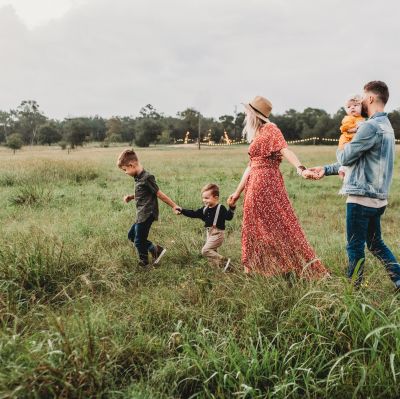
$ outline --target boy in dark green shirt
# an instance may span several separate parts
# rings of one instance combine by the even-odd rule
[[[128,232],[128,239],[134,243],[139,255],[139,264],[144,267],[149,266],[148,253],[150,252],[153,258],[153,264],[157,264],[165,253],[166,249],[149,241],[148,237],[152,223],[159,217],[158,198],[176,210],[177,205],[166,195],[159,189],[154,176],[147,172],[140,163],[136,154],[133,150],[125,150],[118,156],[117,166],[128,175],[134,177],[135,183],[135,194],[123,196],[126,203],[136,199],[137,216],[136,220]]]

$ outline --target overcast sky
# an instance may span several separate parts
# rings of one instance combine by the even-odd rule
[[[23,99],[36,99],[47,116],[59,118],[86,115],[137,115],[140,108],[149,102],[167,115],[173,115],[191,105],[209,117],[226,113],[232,114],[235,107],[257,95],[264,95],[272,101],[276,114],[291,108],[301,110],[308,106],[322,108],[333,113],[340,108],[347,95],[361,91],[364,83],[377,79],[386,81],[391,92],[387,110],[400,107],[400,54],[399,47],[400,25],[400,0],[320,0],[142,0],[0,0],[0,111],[15,108]]]

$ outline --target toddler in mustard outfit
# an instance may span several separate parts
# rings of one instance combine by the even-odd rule
[[[339,149],[343,149],[345,145],[351,141],[357,131],[359,124],[365,120],[361,115],[361,96],[357,95],[354,95],[345,102],[345,108],[347,115],[343,119],[340,127],[341,135],[339,139]],[[346,168],[342,166],[339,170],[339,176],[343,179],[345,175]]]

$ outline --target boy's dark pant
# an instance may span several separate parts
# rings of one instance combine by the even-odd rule
[[[360,285],[362,280],[365,256],[365,243],[372,254],[378,258],[384,265],[390,277],[397,287],[400,287],[400,265],[389,248],[384,244],[381,234],[381,230],[380,219],[384,212],[386,207],[374,208],[364,206],[348,202],[346,215],[347,237],[347,250],[349,262],[348,270],[347,274],[349,278],[352,278],[358,263],[360,262],[360,266],[358,270],[358,276],[355,282],[356,287]]]
[[[138,252],[139,258],[142,263],[148,264],[148,252],[155,249],[153,243],[148,240],[149,231],[154,220],[154,217],[151,215],[146,221],[139,223],[133,224],[128,233],[128,239],[133,242]]]

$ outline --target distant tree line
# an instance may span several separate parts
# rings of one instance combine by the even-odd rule
[[[134,143],[138,146],[146,147],[153,143],[167,144],[174,143],[183,143],[188,131],[190,140],[197,141],[199,126],[202,140],[207,138],[217,142],[222,141],[225,130],[231,140],[241,140],[245,113],[240,112],[233,115],[223,115],[216,119],[205,117],[193,108],[188,108],[174,116],[166,116],[155,109],[152,105],[148,104],[141,109],[137,117],[125,116],[114,116],[108,119],[99,116],[67,118],[63,120],[56,120],[48,118],[41,110],[38,103],[32,100],[24,100],[15,110],[5,111],[0,111],[0,143],[4,143],[15,151],[23,145],[29,145],[42,144],[47,145],[58,144],[63,148],[81,146],[88,142],[101,142],[105,147],[111,143],[125,142]],[[338,138],[340,123],[346,112],[342,108],[332,115],[322,109],[312,108],[307,108],[301,112],[291,109],[282,114],[273,114],[270,119],[279,126],[287,140],[299,140],[312,137],[329,138]],[[395,131],[396,138],[400,138],[400,108],[389,113],[389,117]]]

